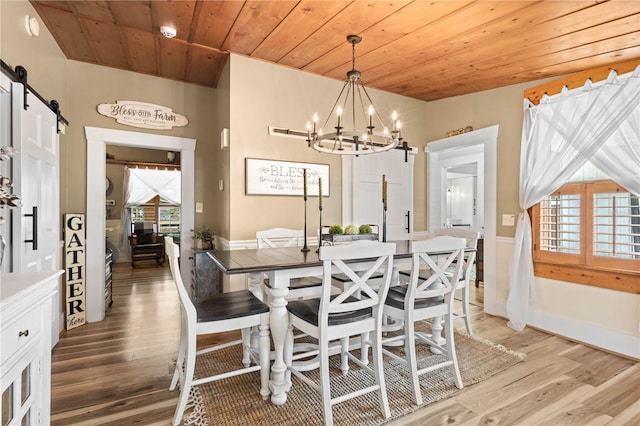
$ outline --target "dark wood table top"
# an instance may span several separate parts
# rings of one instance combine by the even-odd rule
[[[322,262],[316,252],[318,246],[310,246],[309,252],[303,253],[300,247],[286,247],[255,249],[225,250],[215,249],[208,252],[209,256],[222,271],[227,274],[236,274],[256,272],[263,272],[280,269],[291,269],[305,267],[321,266]],[[411,256],[409,249],[409,245],[407,241],[394,241],[396,244],[396,256]]]
[[[208,256],[213,260],[217,267],[227,274],[238,274],[256,272],[263,272],[282,269],[291,269],[308,267],[321,266],[322,262],[316,252],[317,246],[311,246],[309,252],[303,253],[300,247],[288,247],[255,249],[225,250],[215,249],[207,252]],[[396,251],[395,258],[406,258],[411,257],[410,246],[410,241],[392,241],[396,246]]]

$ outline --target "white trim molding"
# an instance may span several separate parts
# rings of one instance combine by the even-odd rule
[[[182,177],[181,230],[194,229],[194,172],[196,139],[92,127],[84,127],[87,144],[87,177],[86,234],[86,280],[87,321],[94,322],[103,320],[105,315],[104,282],[105,260],[105,203],[106,195],[104,190],[96,190],[96,188],[104,188],[104,180],[106,169],[106,144],[114,145],[163,150],[180,152]],[[191,274],[191,263],[189,259],[193,241],[189,233],[182,231],[180,244],[182,277],[185,282],[189,282]]]
[[[564,298],[571,297],[571,300],[559,301],[559,303],[576,304],[582,303],[578,299],[585,299],[591,297],[591,292],[600,295],[598,304],[604,311],[594,312],[589,322],[557,312],[545,309],[543,297],[531,298],[527,319],[527,325],[543,331],[636,359],[640,359],[640,329],[635,335],[626,333],[611,326],[609,319],[616,314],[618,308],[615,302],[620,295],[614,290],[596,288],[584,285],[546,279],[535,278],[535,287],[538,293],[546,292],[548,298],[550,292]],[[512,255],[515,243],[515,239],[511,237],[498,237],[496,241],[497,245],[497,295],[495,315],[506,318],[506,297],[508,293],[509,260]],[[626,294],[622,297],[632,297],[640,299],[640,295]],[[580,305],[586,305],[585,301]]]
[[[484,305],[484,312],[498,316],[497,305],[497,282],[496,270],[497,266],[496,251],[497,211],[497,141],[499,129],[499,124],[488,127],[446,138],[428,142],[424,149],[427,156],[428,190],[428,230],[434,230],[442,227],[441,209],[443,197],[443,172],[439,164],[440,156],[449,154],[454,149],[482,148],[483,164],[483,172],[479,179],[483,181],[484,197]]]

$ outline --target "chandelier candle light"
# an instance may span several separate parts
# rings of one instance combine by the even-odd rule
[[[307,139],[308,145],[319,152],[343,155],[361,155],[388,151],[402,144],[401,127],[396,110],[392,115],[391,130],[385,126],[368,93],[361,79],[361,72],[355,69],[355,45],[361,41],[362,37],[355,35],[348,35],[347,40],[352,46],[352,69],[347,72],[347,78],[339,95],[322,127],[318,128],[318,113],[313,114],[312,124],[307,121]],[[338,124],[334,127],[335,131],[324,134],[323,129],[335,112]],[[363,118],[356,114],[356,109],[362,111]],[[345,121],[351,125],[351,130],[346,130]],[[374,123],[378,123],[382,130],[376,130]]]

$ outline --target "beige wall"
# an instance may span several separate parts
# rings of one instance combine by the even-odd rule
[[[29,2],[25,0],[18,1],[0,1],[0,58],[13,69],[19,65],[26,67],[28,82],[46,101],[58,100],[63,117],[71,121],[66,92],[67,81],[66,66],[67,60],[55,41]],[[25,25],[25,19],[27,15],[38,17],[41,29],[39,37],[28,36]],[[67,149],[65,134],[60,134],[60,155],[64,156]],[[63,168],[65,165],[61,163],[61,173],[65,173]],[[66,210],[61,210],[61,214],[65,214]]]
[[[281,158],[286,160],[328,163],[331,169],[331,196],[327,201],[323,215],[324,222],[340,222],[340,158],[311,151],[299,140],[267,135],[268,125],[301,129],[314,111],[327,113],[341,86],[341,82],[234,55],[224,68],[218,87],[214,89],[73,61],[67,61],[44,26],[39,38],[28,37],[24,28],[24,15],[36,13],[27,1],[2,2],[2,58],[13,66],[21,64],[28,68],[30,81],[48,99],[59,99],[64,114],[72,123],[61,140],[61,213],[85,211],[85,145],[83,125],[155,133],[122,125],[97,113],[96,104],[123,99],[139,100],[167,106],[190,118],[189,126],[160,133],[197,139],[195,199],[204,203],[204,214],[196,214],[196,225],[211,225],[218,236],[228,239],[251,239],[256,229],[283,225],[283,211],[287,216],[286,223],[293,227],[301,227],[303,223],[302,207],[297,197],[244,196],[244,158]],[[513,236],[514,228],[501,226],[501,214],[518,212],[517,194],[523,89],[539,83],[535,82],[426,103],[370,89],[378,108],[397,109],[401,113],[407,139],[411,145],[420,148],[415,162],[414,227],[416,231],[426,230],[426,163],[423,148],[428,141],[442,138],[446,131],[470,125],[476,129],[500,123],[498,147],[498,236]],[[225,151],[220,149],[220,130],[224,127],[231,128],[231,147]],[[255,211],[270,211],[274,205],[278,215],[255,215]],[[318,214],[315,210],[309,212],[308,223],[316,223]],[[224,182],[224,191],[218,191],[219,180]]]
[[[62,175],[61,196],[61,212],[81,212],[86,210],[86,143],[83,126],[90,126],[192,138],[196,139],[195,184],[195,200],[204,203],[204,214],[196,214],[196,226],[207,223],[206,215],[213,213],[213,166],[218,151],[213,149],[218,145],[216,111],[217,91],[213,89],[151,76],[74,61],[67,61],[67,73],[72,76],[67,94],[69,103],[68,111],[73,121],[67,132],[67,143],[69,147],[66,158],[62,158],[63,163],[75,165]],[[190,120],[187,126],[161,132],[134,128],[116,123],[113,119],[99,115],[96,108],[99,103],[112,103],[118,100],[136,100],[170,107],[177,113],[184,115]]]
[[[306,73],[237,55],[231,55],[231,99],[230,110],[231,118],[230,177],[232,184],[230,199],[231,218],[230,223],[230,235],[233,240],[254,239],[256,230],[274,227],[302,228],[304,224],[304,205],[301,197],[245,195],[244,181],[245,158],[279,159],[289,161],[330,164],[330,196],[324,202],[323,223],[342,223],[341,198],[341,156],[320,153],[308,147],[304,140],[285,137],[268,135],[268,126],[303,130],[315,111],[320,115],[320,124],[324,122],[342,87],[343,82]],[[412,146],[424,137],[426,106],[425,102],[375,90],[369,89],[370,94],[382,117],[390,117],[393,110],[397,109],[403,123],[404,135]],[[307,216],[309,234],[315,233],[319,222],[319,211],[309,206]],[[424,228],[423,214],[416,212],[417,226]]]
[[[40,38],[29,37],[24,28],[24,16],[37,14],[27,1],[0,1],[0,56],[12,66],[23,65],[29,70],[29,81],[45,98],[59,100],[63,114],[72,122],[65,136],[61,136],[61,213],[86,211],[86,144],[83,125],[128,130],[133,130],[95,112],[97,104],[122,99],[140,100],[167,106],[188,117],[191,123],[186,127],[158,133],[197,139],[195,199],[204,202],[204,214],[196,214],[196,225],[212,225],[217,235],[229,240],[252,239],[256,229],[278,226],[302,227],[303,221],[301,197],[278,197],[248,196],[244,195],[244,158],[253,157],[329,163],[331,168],[331,196],[325,203],[324,222],[340,221],[340,159],[307,149],[303,141],[267,135],[267,125],[302,129],[313,111],[328,111],[340,88],[339,82],[233,55],[225,67],[217,89],[209,88],[67,60],[43,24]],[[499,303],[504,303],[507,293],[508,262],[512,252],[513,227],[502,227],[501,214],[518,212],[518,182],[523,90],[541,82],[532,82],[428,103],[372,91],[377,106],[400,110],[405,127],[407,140],[420,151],[416,159],[414,206],[416,231],[426,230],[426,174],[424,146],[428,141],[441,139],[447,131],[470,125],[476,129],[499,124],[498,159],[497,229],[500,239],[498,248],[497,297]],[[640,296],[568,283],[537,279],[538,300],[531,307],[550,321],[546,329],[568,335],[567,328],[557,329],[557,323],[589,332],[607,330],[612,335],[638,337]],[[220,149],[220,130],[224,127],[231,128],[231,147],[225,150]],[[309,214],[309,223],[317,223],[317,211]],[[219,179],[224,180],[224,191],[217,191]]]
[[[496,296],[497,313],[506,316],[505,306],[509,291],[509,264],[513,251],[513,238],[516,228],[502,226],[501,221],[502,214],[519,212],[518,198],[520,150],[523,114],[523,92],[527,88],[539,85],[548,80],[541,80],[427,103],[427,140],[442,139],[447,131],[471,125],[475,129],[499,124],[497,159],[497,233],[499,237],[497,247]],[[530,324],[546,330],[621,352],[623,347],[635,346],[636,355],[640,333],[640,295],[577,284],[535,277],[534,282],[534,297],[530,304]],[[424,190],[420,182],[426,180],[426,169],[417,169],[416,186]]]
[[[213,206],[213,216],[207,215],[213,230],[219,236],[228,240],[230,239],[230,196],[231,192],[230,169],[230,148],[222,149],[219,141],[213,148],[215,153],[214,160],[212,164],[214,173],[213,185],[216,189],[220,180],[222,180],[225,189],[214,191]],[[218,139],[222,128],[230,129],[230,60],[228,60],[223,69],[216,88],[218,94],[217,99],[217,111],[216,109]]]
[[[515,232],[515,227],[504,227],[501,220],[502,214],[519,212],[518,198],[519,162],[522,123],[523,117],[523,89],[540,84],[540,82],[531,82],[462,96],[449,98],[428,103],[427,128],[426,139],[430,141],[445,138],[445,132],[469,126],[478,129],[499,124],[497,151],[497,235],[513,237]],[[422,175],[416,178],[426,182],[426,176]],[[425,168],[420,171],[425,172]]]
[[[25,0],[18,1],[0,1],[0,57],[13,69],[19,64],[28,70],[28,82],[47,100],[56,99],[60,104],[64,116],[68,118],[66,91],[67,76],[65,67],[66,59],[53,37],[46,28],[29,2]],[[38,17],[41,28],[40,37],[32,37],[27,34],[24,20],[27,15]]]

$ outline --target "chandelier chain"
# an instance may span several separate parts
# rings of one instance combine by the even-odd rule
[[[355,71],[355,46],[356,42],[354,41],[351,42],[352,46],[352,70]]]

